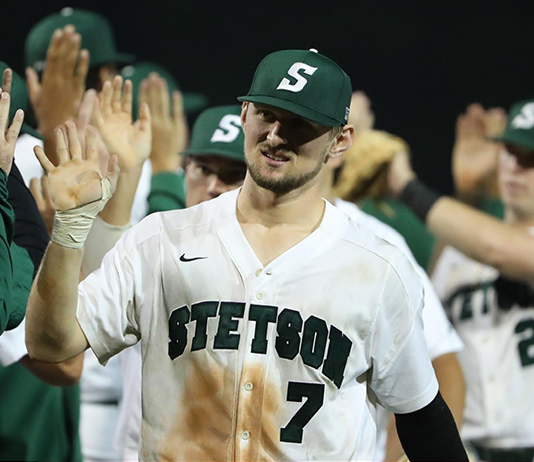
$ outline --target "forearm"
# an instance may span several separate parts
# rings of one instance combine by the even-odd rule
[[[396,424],[399,437],[406,454],[410,461],[419,461],[468,462],[468,458],[460,438],[458,431],[451,413],[439,392],[436,398],[428,405],[421,410],[406,414],[396,414]]]
[[[33,360],[27,355],[22,358],[19,362],[35,376],[47,384],[57,386],[71,386],[76,384],[80,379],[83,367],[84,354],[81,354],[71,359],[57,364],[46,363]]]
[[[115,193],[98,216],[108,224],[116,226],[127,226],[130,222],[131,211],[142,170],[142,164],[141,166],[121,171]]]
[[[52,242],[47,249],[40,269],[31,289],[27,310],[26,335],[27,348],[31,359],[47,362],[61,362],[78,355],[88,348],[88,343],[76,319],[76,313],[78,297],[78,282],[83,250],[67,248]]]
[[[466,390],[464,378],[459,361],[454,353],[448,353],[434,359],[432,363],[438,380],[441,394],[448,406],[459,429],[462,425]]]

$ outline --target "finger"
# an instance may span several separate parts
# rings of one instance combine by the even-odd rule
[[[46,173],[48,175],[51,171],[55,169],[55,167],[50,160],[49,160],[41,146],[35,146],[33,149],[36,156],[41,166]]]
[[[165,115],[161,102],[161,94],[160,81],[158,75],[154,73],[151,73],[149,79],[149,102],[150,108],[155,117],[156,116],[161,117]]]
[[[67,147],[65,135],[63,127],[57,127],[54,131],[56,139],[56,148],[57,156],[59,160],[59,164],[61,164],[69,161],[70,159]]]
[[[139,87],[138,94],[138,103],[139,107],[142,103],[148,103],[148,79],[143,79]]]
[[[124,90],[122,98],[122,111],[128,114],[131,120],[132,115],[133,93],[133,85],[131,80],[126,80],[124,86]]]
[[[81,41],[81,35],[74,33],[66,40],[63,59],[62,62],[63,66],[62,67],[63,72],[65,72],[67,78],[71,78],[75,74],[75,70],[78,59]]]
[[[151,130],[151,115],[150,110],[148,104],[144,103],[140,106],[139,114],[139,118],[137,122],[136,123],[137,125],[141,130],[142,131],[146,132]]]
[[[102,115],[100,99],[101,98],[97,97],[94,102],[92,120],[98,129],[102,129],[105,123],[103,115]]]
[[[175,90],[173,93],[173,115],[175,122],[181,124],[185,118],[183,107],[183,94],[179,91]]]
[[[2,87],[3,91],[10,93],[11,93],[11,89],[13,76],[12,70],[10,68],[6,68],[4,71],[3,76],[3,80]]]
[[[78,137],[76,126],[72,121],[66,121],[65,125],[68,141],[68,146],[71,159],[82,159],[82,151],[80,141]]]
[[[55,72],[57,69],[58,60],[60,55],[62,40],[64,36],[64,32],[63,29],[56,29],[53,34],[49,46],[47,50],[46,59],[46,72]]]
[[[97,98],[97,94],[94,89],[90,89],[85,92],[78,114],[77,121],[78,127],[84,127],[90,123],[94,108],[95,102]]]
[[[9,116],[10,100],[10,96],[8,92],[3,91],[0,97],[0,139],[3,139],[4,135],[5,134]]]
[[[117,113],[121,111],[121,104],[122,82],[122,77],[118,75],[114,78],[113,82],[112,103],[113,113]]]
[[[110,182],[112,187],[112,191],[115,192],[119,177],[120,173],[120,168],[118,163],[118,159],[117,155],[113,155],[110,159],[108,163],[107,169],[108,171],[106,177]]]
[[[103,116],[107,116],[112,114],[111,101],[113,90],[111,81],[105,81],[100,97],[100,106]]]
[[[30,101],[34,105],[35,100],[40,92],[40,87],[39,78],[37,73],[35,69],[28,67],[26,70],[26,79]]]
[[[76,68],[76,75],[79,84],[85,87],[85,84],[88,72],[90,61],[90,52],[86,49],[82,49],[79,54],[78,64]]]
[[[38,178],[31,178],[29,188],[36,203],[38,208],[41,212],[45,207],[45,201],[42,193],[41,186],[39,182]],[[43,178],[48,178],[45,176],[43,176]]]
[[[170,116],[169,111],[169,92],[167,83],[164,78],[158,77],[158,84],[159,96],[162,114],[166,117]]]
[[[90,125],[86,129],[85,139],[86,147],[85,158],[88,160],[93,160],[98,161],[98,153],[96,139],[96,134],[94,128]]]
[[[23,123],[24,117],[24,112],[22,109],[18,109],[15,114],[13,121],[6,134],[6,141],[11,145],[15,144],[20,132]]]

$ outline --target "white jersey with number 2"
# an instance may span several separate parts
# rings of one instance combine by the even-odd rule
[[[400,250],[366,230],[327,202],[322,223],[312,234],[263,268],[244,236],[236,216],[237,189],[193,208],[151,215],[123,236],[114,249],[105,256],[102,267],[79,285],[78,321],[101,363],[143,338],[141,460],[371,460],[374,454],[376,431],[374,408],[377,400],[394,413],[407,413],[423,408],[437,395],[438,387],[423,336],[421,313],[423,291],[420,279]]]

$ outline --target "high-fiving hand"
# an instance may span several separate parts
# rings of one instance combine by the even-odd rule
[[[12,166],[16,143],[24,118],[24,112],[20,109],[16,112],[11,126],[9,126],[9,112],[11,100],[9,92],[11,89],[12,73],[11,69],[5,69],[3,76],[3,89],[0,87],[0,168],[9,174]]]
[[[85,151],[82,150],[74,122],[68,121],[64,127],[59,127],[55,131],[57,150],[57,156],[60,164],[56,167],[50,161],[41,147],[35,146],[34,151],[42,167],[48,176],[50,197],[57,211],[69,210],[102,199],[101,183],[103,176],[100,170],[94,129],[90,126],[86,127],[85,140]],[[107,171],[105,175],[109,180],[114,191],[116,187],[120,171],[117,161],[117,157],[113,156],[109,162]]]

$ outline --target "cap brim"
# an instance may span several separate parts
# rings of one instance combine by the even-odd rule
[[[116,53],[115,55],[106,57],[102,57],[102,59],[90,60],[90,67],[92,68],[101,66],[105,64],[111,63],[115,63],[119,65],[124,65],[131,64],[137,60],[136,56],[132,54],[122,53]]]
[[[243,153],[240,154],[233,151],[228,151],[220,149],[214,148],[205,148],[203,149],[186,150],[180,153],[183,156],[218,156],[231,159],[240,161],[245,162],[244,155]]]
[[[194,113],[199,112],[207,107],[209,103],[209,98],[202,94],[198,93],[194,93],[184,92],[183,95],[183,105],[185,113]]]
[[[502,136],[498,137],[490,138],[494,141],[502,143],[506,143],[514,145],[532,150],[534,150],[534,139],[532,140],[525,139],[524,136],[518,136],[513,133],[507,133],[505,132]]]
[[[286,110],[300,116],[313,122],[332,127],[337,126],[342,126],[345,124],[328,116],[327,116],[307,107],[294,102],[270,96],[262,96],[258,95],[252,96],[247,95],[236,98],[240,101],[260,103]]]

